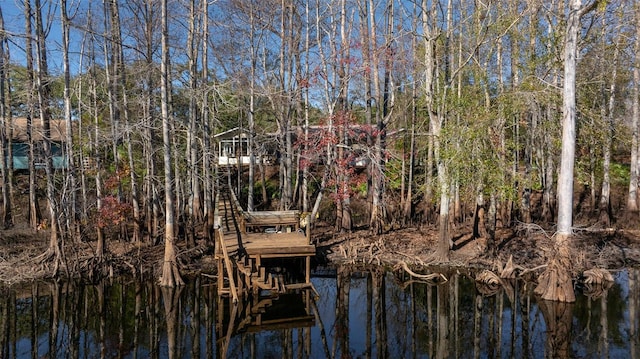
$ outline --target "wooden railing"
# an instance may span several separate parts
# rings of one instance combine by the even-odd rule
[[[238,302],[238,296],[237,289],[234,278],[233,264],[229,255],[224,239],[224,231],[222,227],[222,218],[219,213],[220,193],[216,194],[214,216],[215,219],[214,232],[216,247],[216,255],[222,257],[222,261],[218,261],[218,287],[219,292],[229,291],[233,299],[234,304]],[[227,289],[224,285],[224,271],[226,271],[229,282],[229,286]]]
[[[230,190],[231,196],[231,201],[234,205],[237,222],[241,233],[247,233],[247,228],[256,227],[264,227],[285,226],[292,227],[292,231],[299,231],[301,220],[305,218],[307,214],[297,210],[269,211],[244,211],[239,201],[232,190]],[[310,238],[310,234],[308,226],[305,225],[305,234],[309,240]]]

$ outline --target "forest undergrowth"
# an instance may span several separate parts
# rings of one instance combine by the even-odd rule
[[[510,228],[502,228],[496,232],[494,253],[487,252],[488,238],[473,238],[471,226],[465,223],[455,227],[453,234],[453,246],[449,263],[433,263],[433,255],[438,239],[438,227],[423,225],[391,230],[379,236],[372,236],[367,228],[346,233],[337,233],[327,224],[319,223],[312,238],[318,249],[317,263],[321,265],[376,265],[398,270],[407,269],[415,273],[433,273],[443,266],[475,271],[487,270],[499,273],[505,270],[507,266],[518,276],[534,279],[544,267],[553,249],[552,233],[538,225],[519,223]],[[76,278],[92,281],[120,275],[157,276],[162,266],[163,246],[113,240],[108,243],[107,253],[98,264],[95,258],[93,241],[78,241],[64,244],[61,277]],[[600,229],[584,227],[576,230],[570,248],[573,261],[573,278],[579,278],[586,271],[596,268],[612,271],[640,265],[640,229]],[[48,243],[47,230],[36,231],[25,227],[16,227],[9,230],[0,231],[0,283],[7,285],[30,281],[53,279],[51,264],[38,262],[37,257],[46,250]],[[178,258],[180,269],[186,278],[201,273],[215,275],[214,246],[203,239],[197,239],[195,247],[188,247],[186,241],[178,241]]]

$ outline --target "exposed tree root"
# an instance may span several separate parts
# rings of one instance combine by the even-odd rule
[[[502,283],[500,277],[491,271],[487,270],[483,270],[476,276],[475,280],[477,285],[476,286],[479,292],[486,296],[491,296],[497,294],[500,288]]]
[[[524,269],[520,274],[520,276],[524,276],[524,275],[529,273],[532,272],[542,269],[546,268],[548,265],[549,264],[544,264],[532,268]]]
[[[600,268],[593,268],[583,272],[584,282],[586,285],[593,284],[614,283],[614,278],[608,270]]]
[[[395,269],[401,268],[412,277],[420,279],[429,283],[443,283],[449,281],[443,274],[439,273],[423,274],[419,274],[412,271],[404,261],[400,261],[394,268]]]
[[[516,278],[516,270],[522,270],[523,268],[524,267],[514,265],[513,262],[513,257],[511,254],[505,266],[500,269],[500,273],[499,277],[502,278],[507,278],[512,279]]]
[[[554,255],[551,259],[547,268],[540,276],[538,280],[538,284],[534,292],[539,295],[545,300],[565,302],[575,302],[575,296],[571,274],[571,257],[569,253],[569,249],[567,244],[568,236],[561,235],[557,235]]]
[[[500,283],[500,277],[491,271],[487,270],[483,270],[476,276],[475,281],[478,282],[490,285],[499,285]]]
[[[602,296],[610,289],[614,282],[614,278],[608,270],[600,268],[595,268],[584,271],[582,276],[584,284],[583,294],[593,299],[598,298]]]

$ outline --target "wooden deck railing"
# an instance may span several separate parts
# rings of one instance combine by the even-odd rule
[[[298,210],[266,211],[245,211],[242,207],[239,201],[232,190],[230,190],[231,196],[231,202],[234,204],[237,221],[241,233],[247,233],[247,228],[256,227],[264,227],[285,226],[292,227],[292,231],[298,231],[301,226],[300,224],[302,219],[307,215]],[[305,225],[305,234],[309,240],[310,238],[310,234],[308,226]]]
[[[214,234],[216,246],[216,256],[222,257],[222,260],[218,260],[218,288],[219,292],[229,291],[233,299],[234,303],[238,302],[238,295],[233,273],[233,264],[229,255],[224,239],[224,230],[221,222],[222,218],[219,212],[220,196],[218,192],[215,198],[215,206],[214,215],[215,221],[214,230]],[[224,285],[224,271],[226,271],[229,282],[229,286],[227,289]]]

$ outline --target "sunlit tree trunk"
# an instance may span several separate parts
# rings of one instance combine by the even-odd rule
[[[154,78],[154,71],[155,67],[154,58],[154,31],[157,6],[155,0],[146,0],[144,5],[145,33],[145,54],[144,56],[146,64],[146,90],[143,108],[145,141],[144,144],[145,164],[147,175],[145,178],[145,214],[147,231],[149,235],[151,243],[155,244],[158,237],[158,232],[160,225],[160,220],[161,212],[157,177],[158,171],[156,162],[159,162],[156,153],[156,146],[158,145],[156,137],[156,119],[157,112],[156,108],[155,93],[156,82]]]
[[[128,161],[128,168],[130,183],[130,193],[133,218],[133,236],[132,240],[136,242],[140,241],[140,211],[138,183],[134,158],[135,155],[133,147],[133,143],[131,134],[136,132],[132,129],[134,125],[129,109],[129,97],[127,87],[127,75],[125,65],[121,31],[121,24],[119,14],[119,7],[117,2],[112,2],[112,11],[114,14],[114,22],[118,29],[116,31],[118,42],[114,44],[116,51],[116,66],[117,82],[116,86],[121,94],[122,102],[122,112],[127,128],[124,135],[125,137]],[[122,235],[127,236],[126,224],[122,223],[121,228]],[[119,186],[119,191],[123,190]],[[121,202],[124,199],[120,198]]]
[[[46,190],[48,213],[49,211],[50,231],[49,248],[42,258],[46,260],[52,258],[54,261],[54,274],[56,274],[62,262],[61,246],[59,239],[58,204],[55,197],[55,186],[53,170],[51,142],[50,116],[50,91],[46,43],[41,4],[39,0],[35,0],[36,41],[38,70],[37,73],[37,89],[40,118],[42,125],[43,132],[42,136],[45,160]]]
[[[311,105],[310,100],[309,77],[311,76],[310,69],[310,61],[305,61],[305,81],[307,81],[306,85],[302,86],[304,106],[304,137],[303,152],[308,154],[309,146],[309,110]],[[310,209],[309,179],[309,166],[305,165],[303,168],[302,179],[302,211],[307,213]],[[305,32],[305,53],[309,53],[311,46],[311,42],[310,38],[311,28],[309,1],[305,1],[305,21],[306,25]]]
[[[2,216],[0,222],[2,228],[7,229],[13,226],[13,216],[12,212],[13,200],[13,174],[12,137],[12,131],[11,96],[11,91],[8,72],[8,66],[10,62],[8,40],[5,32],[4,17],[0,8],[0,174],[2,177]]]
[[[41,218],[40,208],[38,202],[35,165],[35,146],[33,138],[33,122],[36,114],[35,109],[34,97],[35,83],[35,76],[33,54],[33,30],[32,19],[33,15],[30,0],[24,0],[25,28],[25,45],[27,78],[27,112],[27,132],[29,152],[29,226],[33,229],[37,229],[40,224]]]
[[[369,17],[369,0],[359,0],[359,15],[361,27],[360,31],[362,47],[361,51],[362,55],[362,66],[365,70],[362,75],[364,84],[364,121],[368,128],[372,128],[373,115],[372,106],[373,108],[372,89],[372,71],[366,70],[372,68],[371,55],[373,44],[371,40]],[[372,203],[371,197],[372,193],[371,189],[372,185],[372,168],[373,162],[371,162],[367,171],[367,184],[369,212],[373,211],[371,207]],[[373,147],[373,138],[371,133],[366,133],[367,147]]]
[[[340,5],[340,46],[337,71],[339,82],[339,93],[337,101],[338,110],[343,118],[338,129],[338,133],[340,146],[337,150],[337,157],[340,161],[345,159],[345,147],[349,146],[348,131],[348,126],[351,124],[348,105],[348,100],[350,81],[350,74],[351,67],[349,66],[350,50],[349,38],[350,34],[348,27],[346,0],[341,0]],[[349,188],[349,175],[345,169],[341,169],[338,180],[337,191],[337,229],[341,231],[351,231],[353,226],[352,220],[351,203]]]
[[[70,197],[65,200],[69,202],[67,206],[69,214],[66,219],[66,223],[67,231],[78,239],[79,230],[77,226],[78,222],[77,214],[77,199],[76,170],[74,160],[73,126],[71,108],[71,85],[70,81],[71,79],[69,55],[69,42],[70,22],[67,10],[67,0],[60,0],[60,8],[62,28],[63,64],[64,90],[63,88],[64,114],[64,119],[66,123],[65,144],[65,152],[67,159],[68,173],[67,171],[70,193]]]
[[[254,10],[254,3],[251,1],[249,12],[249,21],[250,29],[249,34],[250,52],[249,95],[248,129],[249,131],[248,145],[249,159],[248,178],[247,191],[247,211],[254,211],[255,155],[255,146],[254,142],[255,136],[255,98],[257,59],[256,33],[256,22]]]
[[[122,187],[120,157],[118,151],[119,142],[121,141],[121,131],[122,95],[119,85],[121,73],[120,60],[120,48],[122,40],[119,16],[119,8],[116,0],[104,0],[104,20],[106,36],[104,43],[105,71],[109,113],[111,136],[112,165],[114,169],[113,175],[116,179],[117,197],[118,201],[122,201]]]
[[[102,190],[103,184],[102,173],[102,169],[104,165],[100,152],[99,133],[99,120],[98,95],[97,70],[94,66],[90,71],[91,85],[90,94],[91,92],[91,115],[94,121],[93,128],[94,135],[93,140],[90,146],[93,157],[96,161],[95,178],[96,210],[99,212],[102,208]],[[104,232],[102,226],[96,226],[96,243],[95,256],[98,258],[102,258],[106,249],[106,244],[104,236]],[[90,56],[92,60],[92,63],[95,63],[96,57],[93,49]]]
[[[320,188],[314,202],[309,220],[309,225],[312,225],[318,213],[322,199],[331,175],[332,167],[334,165],[335,147],[328,143],[325,148],[326,163],[325,163],[322,177],[320,183]],[[326,50],[323,44],[323,40],[325,35],[322,31],[317,31],[322,25],[322,17],[320,14],[321,5],[320,0],[316,0],[315,24],[316,32],[316,42],[323,71],[328,74],[331,74],[329,62],[325,53]],[[333,119],[335,112],[335,102],[332,96],[332,89],[331,85],[337,81],[334,75],[333,77],[322,82],[323,92],[323,102],[327,109],[327,129],[331,134],[335,129]],[[332,47],[329,51],[335,51]]]
[[[200,16],[198,11],[200,8],[195,0],[189,1],[190,11],[188,38],[187,42],[189,51],[188,57],[189,79],[189,119],[187,135],[189,180],[190,181],[189,198],[189,205],[187,208],[189,218],[187,218],[188,226],[188,244],[195,245],[194,237],[192,234],[194,222],[201,222],[203,217],[202,209],[201,190],[201,179],[197,163],[202,153],[199,149],[197,134],[197,129],[198,123],[201,118],[197,105],[198,79],[198,73],[197,64],[199,55],[198,38],[199,29],[196,29],[196,25]]]
[[[376,131],[373,164],[372,169],[372,200],[370,224],[371,231],[375,234],[381,234],[385,226],[386,209],[383,203],[385,176],[386,128],[386,125],[392,112],[394,101],[392,74],[392,55],[394,43],[394,1],[389,1],[387,4],[385,43],[383,54],[384,58],[384,76],[383,81],[382,96],[380,96],[380,85],[378,77],[378,69],[379,61],[378,57],[379,51],[374,51],[373,62],[373,70],[374,89],[378,106],[376,113]],[[377,48],[376,43],[375,20],[373,2],[374,1],[370,0],[371,39],[374,43],[374,48]]]
[[[184,284],[178,269],[175,245],[175,222],[174,185],[172,167],[172,140],[170,131],[171,123],[171,116],[169,112],[169,95],[170,81],[169,58],[167,0],[161,0],[161,7],[162,56],[161,67],[161,115],[162,119],[164,170],[165,214],[165,245],[162,275],[160,279],[160,285],[166,287],[172,287],[179,286]]]
[[[292,75],[292,68],[291,53],[296,50],[292,48],[291,33],[292,29],[290,20],[295,8],[296,7],[284,0],[280,1],[280,37],[278,78],[280,94],[276,94],[272,95],[276,104],[278,114],[279,138],[281,149],[280,177],[281,181],[280,186],[281,196],[280,209],[290,209],[293,197],[292,185],[293,161],[293,152],[291,132],[292,121],[291,100],[289,95],[291,94],[288,84],[294,80],[287,75]]]
[[[435,255],[435,260],[444,262],[449,260],[449,250],[452,244],[450,237],[449,228],[450,188],[447,168],[441,156],[441,133],[443,121],[442,116],[437,109],[434,101],[436,85],[436,57],[435,50],[438,33],[435,26],[436,18],[436,7],[434,2],[429,8],[427,1],[423,0],[422,5],[423,9],[422,20],[424,35],[424,42],[425,54],[424,58],[425,72],[425,96],[426,108],[429,117],[430,131],[430,136],[433,142],[433,157],[436,164],[437,176],[437,181],[440,193],[439,231],[438,242]]]
[[[412,220],[413,210],[413,187],[415,167],[416,143],[416,124],[418,120],[418,87],[416,82],[412,82],[411,88],[410,123],[408,127],[410,138],[407,159],[408,164],[407,175],[407,182],[405,192],[403,214],[403,223],[407,223]],[[413,17],[412,27],[417,33],[418,23],[418,3],[416,2],[413,9],[414,14]],[[418,54],[418,47],[417,36],[412,37],[411,51],[415,54]],[[418,68],[418,61],[413,63],[412,72],[412,76],[419,79]]]
[[[206,219],[205,236],[209,242],[213,243],[214,213],[214,185],[212,169],[212,156],[213,152],[210,135],[212,130],[209,110],[209,71],[208,66],[209,56],[209,13],[209,1],[202,1],[202,10],[203,14],[202,29],[202,78],[201,82],[205,88],[202,94],[202,105],[203,141],[204,150],[203,159],[204,187],[205,187],[204,200],[204,214]]]
[[[616,102],[615,100],[618,62],[620,42],[620,37],[617,35],[612,56],[612,65],[608,99],[605,98],[608,107],[603,107],[605,130],[603,148],[603,178],[601,188],[601,193],[599,205],[599,222],[606,228],[610,227],[612,218],[611,205],[611,177],[610,173],[612,150],[612,144],[614,133],[614,114]],[[606,30],[606,23],[603,16],[602,28]],[[606,36],[603,32],[603,38]]]
[[[629,189],[626,208],[628,212],[637,214],[638,210],[638,178],[640,174],[638,154],[639,138],[640,108],[639,90],[640,86],[640,3],[633,2],[635,17],[635,27],[636,31],[634,45],[634,50],[635,54],[634,59],[632,88],[631,92],[632,100],[632,112],[631,131],[632,137],[631,150],[630,176]]]
[[[583,8],[580,0],[571,0],[567,20],[564,53],[563,117],[562,128],[562,148],[560,170],[558,181],[558,210],[557,231],[555,237],[555,250],[549,264],[540,277],[536,292],[544,299],[565,302],[575,302],[575,296],[571,275],[571,259],[568,246],[568,241],[572,234],[574,163],[575,165],[575,146],[576,136],[575,132],[576,110],[576,83],[575,85],[578,46],[578,35],[581,27],[580,20],[582,15],[597,5],[597,0],[592,3],[589,7]]]

